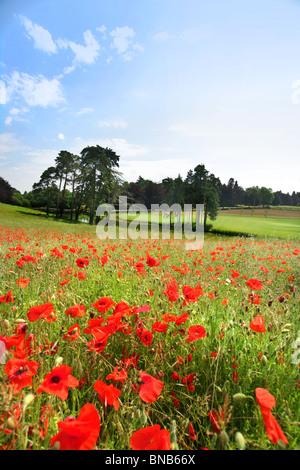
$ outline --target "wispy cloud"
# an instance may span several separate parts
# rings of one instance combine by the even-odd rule
[[[15,95],[21,96],[28,106],[39,106],[44,107],[53,106],[55,107],[64,101],[63,93],[60,81],[56,78],[52,79],[48,79],[42,75],[32,76],[26,73],[21,73],[14,71],[11,77],[6,79],[6,103]]]
[[[33,39],[35,48],[41,50],[50,54],[57,52],[57,47],[51,36],[50,32],[41,26],[34,23],[25,16],[20,15],[21,22],[24,25],[29,37]]]
[[[110,32],[110,36],[112,36],[113,40],[111,44],[111,48],[116,49],[119,55],[125,60],[131,60],[134,55],[134,51],[142,51],[144,47],[139,44],[132,41],[135,36],[135,31],[131,27],[125,26],[123,27],[118,27]]]
[[[73,63],[73,67],[79,64],[94,64],[99,54],[100,46],[90,30],[86,30],[83,35],[85,44],[84,45],[75,43],[75,42],[68,40],[63,40],[61,39],[57,40],[57,43],[60,48],[68,48],[68,47],[72,50],[75,55]]]

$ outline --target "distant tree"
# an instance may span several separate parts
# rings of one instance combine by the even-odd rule
[[[219,204],[219,197],[221,189],[221,181],[213,174],[209,174],[204,165],[203,164],[195,166],[194,171],[190,170],[188,173],[185,181],[186,185],[186,195],[187,199],[186,202],[194,204],[204,204],[204,226],[207,226],[207,215],[212,219],[210,220],[215,220],[217,216]]]
[[[12,204],[14,202],[12,201],[13,195],[13,189],[9,182],[0,177],[0,202],[8,204]]]
[[[56,176],[59,180],[59,191],[58,196],[56,216],[64,217],[63,216],[65,205],[65,201],[67,185],[70,181],[70,176],[72,173],[74,164],[75,156],[71,153],[65,150],[61,150],[55,160],[56,166]]]
[[[263,206],[264,208],[267,204],[268,205],[272,204],[274,197],[272,190],[265,187],[261,187],[259,193],[259,201]]]
[[[112,178],[114,167],[119,167],[119,156],[111,149],[107,148],[103,148],[98,145],[96,146],[88,146],[81,151],[81,182],[83,185],[89,211],[89,224],[93,225],[95,214],[97,204],[103,202],[107,196]]]
[[[128,201],[132,204],[136,203],[139,204],[143,204],[145,203],[144,196],[144,192],[143,188],[139,183],[135,182],[130,182],[127,187],[125,191],[126,194],[128,198]]]
[[[151,208],[151,204],[160,204],[163,202],[164,198],[164,188],[162,184],[160,183],[155,183],[151,181],[149,182],[148,182],[144,190],[144,199],[146,207],[149,209]]]
[[[248,204],[251,205],[255,206],[259,204],[260,190],[261,189],[257,186],[253,186],[246,189],[246,191],[245,198]]]
[[[56,169],[54,166],[50,166],[52,167],[47,168],[42,174],[38,183],[34,183],[33,186],[33,190],[39,190],[37,189],[45,190],[46,194],[46,211],[47,215],[49,215],[50,203],[50,194],[52,186],[54,183],[56,179]]]

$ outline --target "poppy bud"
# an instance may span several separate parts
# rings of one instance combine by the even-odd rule
[[[145,412],[145,411],[144,407],[140,415],[140,421],[143,427],[144,426],[146,425],[148,420],[147,416]]]
[[[244,437],[240,432],[236,432],[235,437],[235,441],[237,445],[239,450],[245,450],[246,446],[246,443]]]
[[[268,360],[266,356],[264,354],[261,358],[261,361],[262,365],[266,365],[268,362]]]
[[[236,403],[240,403],[246,400],[247,398],[247,396],[242,393],[238,393],[234,395],[233,396],[233,401]]]
[[[63,358],[59,356],[59,358],[58,356],[55,360],[55,367],[59,367],[62,363],[63,362]]]
[[[229,441],[229,437],[226,431],[224,430],[222,430],[219,435],[222,443],[222,447],[224,447],[228,445]]]
[[[23,411],[24,413],[26,409],[34,400],[35,396],[31,393],[30,393],[24,397],[23,404]]]
[[[26,320],[22,319],[23,318],[19,318],[15,320],[15,323],[19,324],[20,323],[26,323]]]
[[[8,320],[6,318],[4,321],[4,327],[7,331],[9,328],[10,324]]]
[[[7,428],[11,430],[15,429],[16,428],[16,424],[17,424],[15,419],[14,418],[10,416],[7,420]]]

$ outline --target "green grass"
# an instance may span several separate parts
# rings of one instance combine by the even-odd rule
[[[213,225],[211,226],[213,231],[230,234],[230,232],[251,235],[265,236],[294,239],[300,239],[300,218],[286,217],[274,217],[270,216],[266,217],[246,215],[218,215],[217,220],[208,222]]]

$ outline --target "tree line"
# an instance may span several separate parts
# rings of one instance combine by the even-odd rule
[[[70,220],[78,221],[81,215],[88,217],[88,221],[92,226],[96,221],[96,210],[99,204],[105,203],[116,204],[120,195],[127,196],[128,204],[141,203],[150,209],[152,204],[176,204],[204,204],[204,223],[208,217],[215,221],[219,207],[236,207],[242,205],[267,207],[271,205],[287,205],[296,206],[300,205],[300,193],[294,191],[290,194],[279,191],[273,192],[271,188],[254,186],[243,189],[234,178],[230,178],[227,184],[221,183],[220,179],[206,169],[204,164],[197,165],[193,170],[189,170],[185,178],[179,175],[175,178],[168,177],[157,183],[140,176],[135,182],[124,181],[122,175],[118,170],[120,157],[111,148],[104,148],[97,145],[84,148],[78,156],[62,149],[55,159],[54,165],[49,167],[42,173],[38,182],[34,183],[30,192],[21,193],[10,185],[7,181],[0,177],[0,202],[42,209],[47,215],[54,213],[57,218],[68,216]]]

